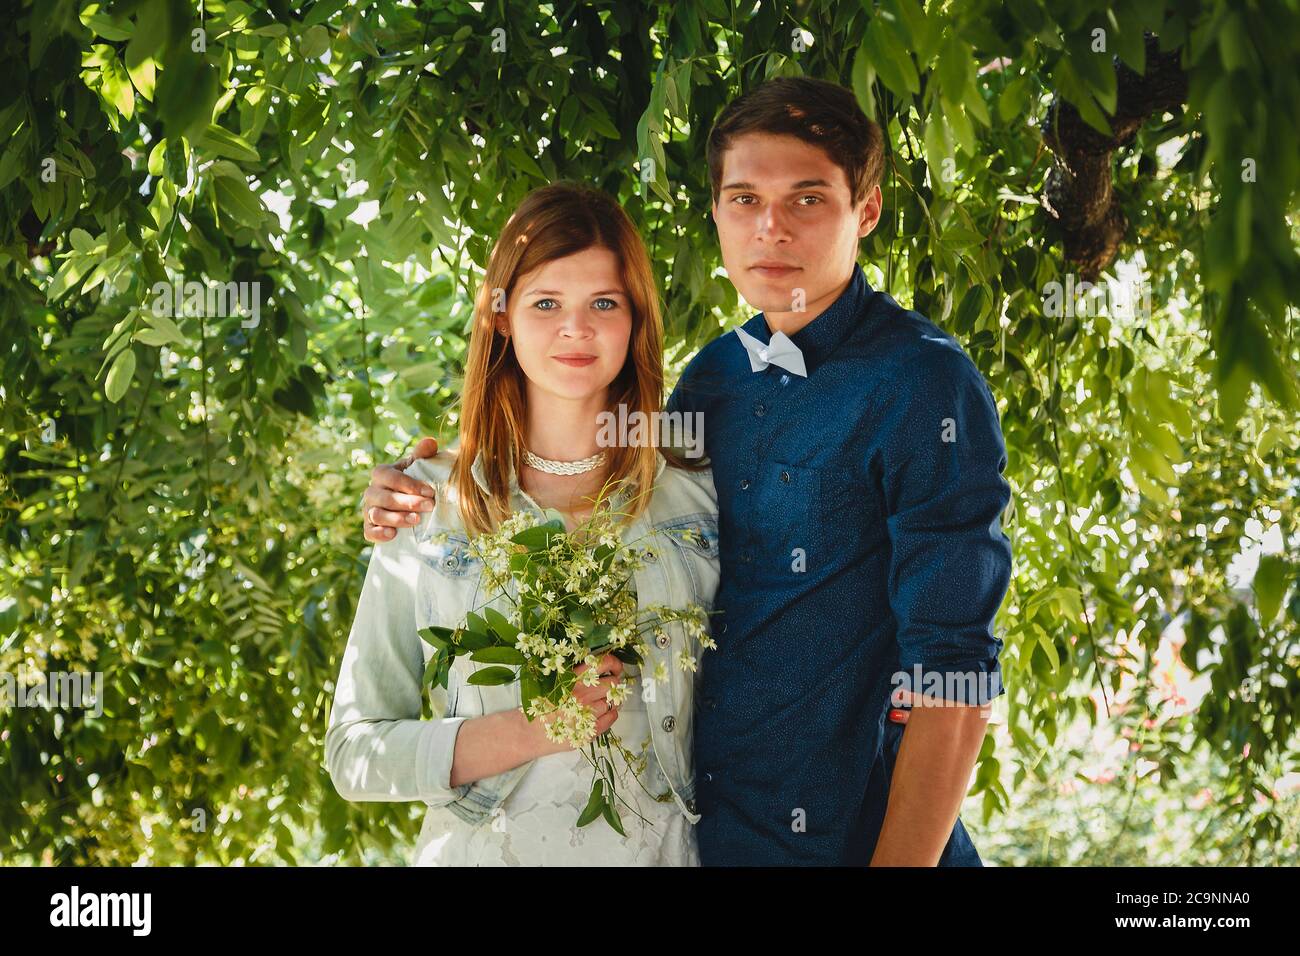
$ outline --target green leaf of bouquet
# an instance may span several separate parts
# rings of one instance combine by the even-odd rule
[[[475,672],[467,678],[467,683],[476,686],[495,686],[507,684],[513,682],[516,678],[515,672],[509,668],[501,666],[484,668]]]
[[[611,626],[607,624],[602,624],[588,631],[586,635],[586,646],[594,650],[606,646],[610,641],[610,636],[613,630]]]
[[[473,651],[470,655],[470,659],[476,662],[498,664],[521,665],[527,663],[524,655],[513,647],[492,646]]]
[[[436,651],[430,658],[426,665],[422,681],[423,685],[431,686],[436,683],[441,671],[443,655]]]
[[[479,615],[473,612],[469,612],[466,616],[466,622],[465,626],[468,631],[478,634],[485,635],[489,634],[489,629],[486,621]]]
[[[484,612],[484,616],[488,625],[502,639],[513,645],[521,632],[499,611],[493,608],[487,608]]]
[[[594,821],[603,811],[606,804],[603,797],[602,780],[598,777],[593,784],[588,803],[579,817],[577,823],[577,827],[583,827]]]
[[[459,645],[462,649],[473,651],[493,646],[495,643],[494,639],[490,635],[469,630],[464,630],[461,634]]]
[[[563,525],[556,522],[548,522],[548,523],[523,530],[512,537],[512,541],[525,547],[532,551],[545,550],[551,546],[553,537],[563,533]]]
[[[632,647],[618,648],[610,652],[617,658],[627,664],[635,664],[639,666],[643,664],[643,660],[640,654]]]
[[[541,688],[536,676],[525,668],[520,673],[521,697],[521,705],[527,717],[530,704],[535,698],[541,695]],[[528,716],[529,721],[533,719]]]
[[[420,629],[417,633],[424,641],[440,651],[444,650],[453,643],[452,637],[453,633],[449,628],[437,626],[431,626]]]
[[[621,820],[617,810],[612,802],[605,802],[601,811],[606,820],[612,828],[622,836],[626,836]]]

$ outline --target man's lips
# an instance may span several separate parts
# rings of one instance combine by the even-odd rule
[[[576,353],[554,356],[554,359],[568,365],[575,367],[581,367],[589,365],[596,361],[596,356]]]
[[[773,262],[759,262],[750,267],[750,270],[768,278],[778,278],[783,277],[800,270],[800,267],[788,264]]]

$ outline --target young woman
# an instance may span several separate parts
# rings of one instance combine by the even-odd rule
[[[607,482],[620,489],[609,504],[628,516],[624,540],[643,542],[646,561],[633,580],[639,605],[711,606],[718,579],[716,498],[711,476],[652,445],[598,448],[599,415],[623,405],[652,419],[662,403],[662,325],[649,258],[634,226],[614,199],[586,187],[555,183],[527,195],[495,244],[475,307],[461,406],[458,451],[416,461],[404,472],[433,488],[433,509],[374,549],[341,667],[326,739],[326,764],[336,789],[346,800],[422,801],[428,806],[414,862],[427,865],[696,865],[694,783],[691,755],[693,678],[675,662],[683,651],[699,659],[700,645],[676,622],[651,643],[642,674],[608,655],[601,662],[601,682],[572,692],[597,715],[597,734],[611,728],[645,766],[639,781],[626,774],[618,792],[636,812],[621,811],[625,837],[600,819],[580,829],[575,824],[590,794],[593,770],[582,752],[547,739],[542,720],[527,721],[521,709],[518,684],[479,687],[465,681],[479,665],[458,657],[451,672],[444,716],[422,721],[423,671],[431,651],[416,632],[427,625],[454,627],[485,604],[507,612],[508,599],[482,593],[479,564],[467,545],[474,534],[491,529],[514,511],[557,509],[571,530],[587,518]],[[621,707],[606,702],[609,688],[627,677],[636,679]]]

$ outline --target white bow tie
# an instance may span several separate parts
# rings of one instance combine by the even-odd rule
[[[807,377],[806,367],[801,350],[782,332],[778,331],[772,335],[770,342],[766,345],[737,326],[735,332],[747,351],[752,370],[758,372],[773,364],[800,376]]]

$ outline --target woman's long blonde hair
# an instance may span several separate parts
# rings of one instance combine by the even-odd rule
[[[464,525],[473,534],[490,531],[511,512],[508,481],[511,466],[516,477],[522,474],[525,439],[525,376],[515,356],[511,339],[496,332],[495,315],[510,301],[520,277],[549,262],[595,247],[608,248],[619,260],[633,318],[628,357],[609,388],[607,409],[614,413],[624,403],[629,416],[639,410],[652,423],[662,404],[662,318],[650,261],[639,233],[621,206],[604,192],[580,184],[554,183],[529,192],[512,215],[493,248],[476,300],[462,395],[459,450],[450,476]],[[608,487],[624,487],[633,493],[624,513],[628,519],[643,511],[657,470],[656,428],[650,428],[650,443],[609,448],[610,464]],[[470,467],[483,451],[486,495],[474,479]],[[679,465],[676,455],[665,455]]]

